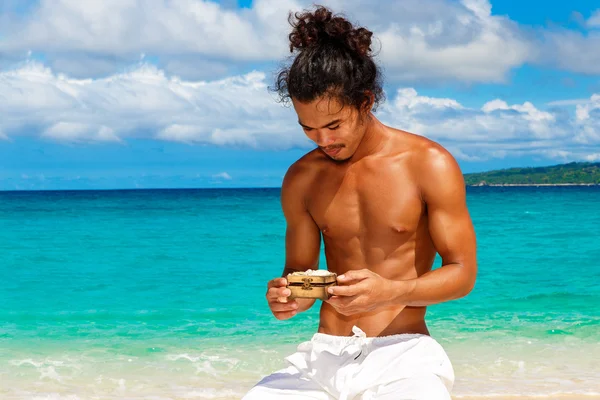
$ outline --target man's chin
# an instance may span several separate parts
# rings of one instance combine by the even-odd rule
[[[327,155],[331,160],[341,163],[346,161],[350,159],[352,157],[347,155],[342,154],[338,154],[334,156]]]

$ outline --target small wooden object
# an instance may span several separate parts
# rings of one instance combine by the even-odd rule
[[[332,296],[326,291],[329,287],[337,285],[337,274],[322,270],[316,270],[320,272],[317,272],[309,270],[305,272],[296,272],[287,275],[288,288],[291,290],[291,294],[288,299],[301,298],[311,298],[325,300],[329,299]]]

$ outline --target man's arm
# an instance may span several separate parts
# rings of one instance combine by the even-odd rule
[[[338,282],[359,282],[351,285],[340,285],[329,288],[329,293],[333,295],[328,301],[339,312],[344,315],[368,312],[386,305],[426,306],[459,298],[468,294],[474,286],[477,272],[475,232],[466,206],[466,190],[462,174],[454,158],[441,147],[434,144],[420,155],[418,164],[415,168],[422,198],[427,208],[429,231],[436,250],[442,257],[442,267],[424,274],[414,279],[397,281],[384,278],[368,269],[352,270],[338,277]]]
[[[466,203],[466,189],[462,173],[454,158],[440,146],[427,149],[425,156],[420,160],[419,179],[422,196],[427,208],[429,229],[433,243],[442,260],[442,267],[431,271],[415,279],[397,282],[393,282],[392,293],[395,293],[393,303],[411,306],[424,306],[456,299],[467,295],[474,287],[477,273],[476,236]]]
[[[311,177],[310,171],[297,162],[290,167],[282,183],[281,202],[283,213],[287,224],[285,238],[285,263],[282,275],[284,277],[289,273],[296,271],[305,271],[309,269],[318,269],[321,243],[320,229],[312,218],[307,209],[305,200]],[[315,299],[296,299],[298,306],[298,313],[307,310],[314,304]]]

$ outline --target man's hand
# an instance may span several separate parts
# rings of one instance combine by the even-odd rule
[[[385,305],[392,300],[393,296],[392,290],[393,282],[367,269],[360,270],[351,270],[342,275],[338,276],[338,285],[328,289],[329,293],[333,295],[327,302],[337,310],[340,314],[348,316],[354,314],[371,311],[381,306]]]
[[[277,320],[282,320],[289,319],[298,313],[298,305],[295,300],[289,301],[288,297],[291,295],[291,291],[286,287],[287,283],[287,278],[276,278],[268,282],[268,288],[266,296],[269,307]]]

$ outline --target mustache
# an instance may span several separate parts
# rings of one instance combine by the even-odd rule
[[[319,147],[324,150],[333,150],[338,148],[342,148],[346,146],[342,144],[337,144],[339,145],[334,145],[322,147]]]

